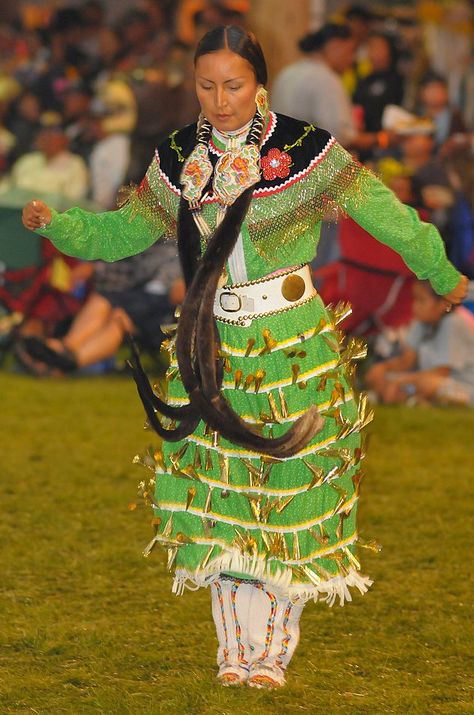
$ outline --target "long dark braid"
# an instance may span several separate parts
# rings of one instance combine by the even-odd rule
[[[228,209],[224,218],[209,239],[205,253],[200,260],[200,237],[188,203],[181,198],[178,225],[178,248],[188,289],[181,311],[176,340],[176,353],[182,381],[190,400],[189,406],[170,408],[154,394],[147,380],[148,388],[142,384],[143,370],[134,376],[152,427],[162,436],[171,441],[177,441],[193,431],[201,418],[214,430],[218,430],[223,437],[254,451],[281,458],[291,456],[304,447],[321,428],[323,422],[313,406],[283,435],[276,439],[262,437],[258,431],[240,418],[220,392],[222,372],[216,359],[219,343],[218,333],[213,313],[213,304],[218,281],[226,262],[234,247],[252,198],[253,186],[244,191]],[[260,145],[265,120],[256,112],[247,137],[247,144]],[[165,430],[154,414],[155,410],[174,419],[182,419],[181,424],[174,430]],[[203,122],[198,131],[198,142],[208,142],[211,129],[209,123]]]

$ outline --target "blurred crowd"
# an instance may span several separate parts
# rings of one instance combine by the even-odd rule
[[[194,121],[199,111],[193,88],[192,55],[197,39],[209,28],[218,24],[247,24],[250,4],[247,0],[140,0],[112,25],[100,0],[88,0],[62,9],[27,3],[11,22],[0,27],[0,207],[14,204],[15,196],[42,195],[59,209],[83,202],[97,210],[113,209],[120,186],[141,181],[155,146],[175,128]],[[338,16],[326,16],[326,24],[299,40],[300,58],[273,77],[270,88],[272,109],[304,119],[328,130],[361,161],[374,170],[399,197],[439,228],[452,262],[470,278],[474,278],[474,62],[472,43],[474,20],[471,4],[460,0],[450,3],[418,3],[416,8],[375,12],[372,4],[344,6]],[[397,336],[412,317],[412,285],[415,279],[390,249],[382,249],[348,219],[341,218],[337,224],[325,223],[315,277],[325,300],[350,300],[357,308],[347,326],[351,333]],[[130,269],[122,272],[118,290],[143,293],[164,296],[163,313],[168,319],[183,293],[174,270],[172,281],[135,271],[132,259]],[[0,294],[8,314],[21,314],[21,332],[56,337],[59,320],[49,321],[31,299],[26,309],[17,298],[9,302]],[[66,264],[72,294],[80,285],[84,303],[94,296],[110,269],[99,264],[89,273],[72,261]],[[122,318],[123,329],[108,352],[114,353],[126,330],[138,327]],[[57,273],[58,260],[65,261],[51,250],[46,260]],[[55,317],[71,317],[67,310],[60,306]],[[112,270],[107,290],[114,290]],[[125,302],[120,308],[131,318]],[[353,252],[355,236],[359,250]],[[389,354],[395,339],[389,339]]]
[[[272,85],[272,105],[279,112],[292,114],[326,128],[364,163],[378,173],[403,202],[416,206],[424,219],[435,223],[443,236],[452,259],[460,269],[472,274],[474,256],[460,244],[472,242],[472,208],[474,204],[474,174],[471,161],[474,149],[474,56],[472,48],[474,13],[467,3],[464,16],[457,17],[457,26],[422,24],[413,13],[399,17],[377,15],[366,7],[352,6],[343,15],[300,40],[301,59],[281,71]],[[452,64],[454,51],[458,60],[454,70]],[[455,3],[458,11],[463,8],[462,3]]]
[[[199,110],[193,88],[192,53],[197,39],[213,24],[243,22],[243,14],[231,9],[240,3],[168,2],[161,0],[141,0],[112,26],[107,23],[105,8],[101,0],[87,0],[80,5],[54,11],[46,5],[36,7],[27,5],[11,24],[0,26],[0,173],[3,177],[3,187],[41,185],[39,176],[31,176],[31,170],[47,173],[45,166],[31,165],[31,152],[38,152],[50,158],[55,155],[68,155],[68,162],[62,160],[62,178],[58,167],[50,167],[45,189],[64,193],[74,201],[88,197],[105,209],[114,206],[117,189],[127,180],[140,180],[149,161],[152,148],[174,129],[195,120]]]
[[[0,228],[6,239],[7,229],[1,225],[8,217],[8,208],[17,208],[37,196],[61,211],[75,204],[94,210],[114,209],[120,187],[141,181],[156,146],[174,129],[196,120],[199,110],[194,90],[192,59],[196,40],[213,25],[244,22],[249,2],[171,2],[148,0],[136,3],[111,25],[107,20],[105,5],[99,0],[88,0],[73,7],[58,8],[30,3],[17,10],[12,21],[0,27]],[[135,333],[145,347],[155,351],[160,341],[160,323],[172,321],[175,305],[183,300],[183,290],[175,247],[159,244],[148,251],[143,261],[139,255],[110,266],[101,262],[87,264],[62,256],[44,239],[37,255],[37,265],[10,271],[7,260],[0,290],[0,338],[10,348],[12,336],[41,337],[61,341],[62,349],[75,357],[49,369],[38,361],[32,361],[17,342],[16,353],[24,368],[39,375],[66,369],[107,369],[127,332]],[[14,243],[16,238],[9,222],[7,239]]]

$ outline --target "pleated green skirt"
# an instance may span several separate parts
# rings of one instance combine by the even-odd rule
[[[363,395],[358,401],[352,387],[353,360],[364,356],[365,349],[357,339],[346,341],[338,326],[348,306],[339,306],[333,311],[326,309],[318,295],[307,303],[277,314],[254,320],[248,328],[218,322],[224,368],[223,393],[234,409],[248,423],[261,428],[263,436],[280,436],[313,404],[324,418],[324,427],[306,447],[294,457],[278,460],[260,455],[224,439],[201,422],[195,432],[180,443],[165,442],[154,454],[156,473],[152,483],[142,482],[142,489],[153,505],[155,535],[145,552],[146,556],[157,543],[168,549],[168,567],[175,570],[173,590],[177,593],[209,584],[221,572],[259,580],[295,602],[321,598],[332,605],[338,596],[341,604],[351,599],[349,587],[356,586],[363,594],[372,581],[361,575],[355,547],[358,539],[356,518],[364,452],[361,430],[371,418]],[[177,405],[188,403],[175,360],[172,334],[164,345],[171,358],[166,377],[169,404]]]

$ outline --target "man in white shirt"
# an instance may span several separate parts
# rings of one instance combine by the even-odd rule
[[[33,192],[60,196],[74,203],[87,197],[89,185],[89,172],[83,159],[69,151],[69,141],[63,129],[59,126],[43,127],[38,134],[36,141],[37,151],[29,152],[18,159],[13,166],[10,174],[2,183],[2,189],[23,189]]]
[[[114,79],[102,86],[94,108],[96,116],[91,119],[90,130],[97,140],[89,158],[89,165],[91,177],[91,199],[105,210],[113,209],[116,205],[117,192],[126,181],[131,157],[131,134],[135,128],[137,117],[137,107],[134,93],[128,84],[118,79]]]
[[[271,93],[272,107],[275,111],[307,121],[329,131],[343,145],[350,145],[356,137],[357,131],[353,120],[351,102],[342,82],[340,75],[353,64],[356,43],[345,25],[328,24],[319,30],[304,37],[299,44],[301,50],[306,56],[282,70],[275,80]]]

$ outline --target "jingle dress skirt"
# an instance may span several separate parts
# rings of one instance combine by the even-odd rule
[[[223,362],[223,394],[238,415],[268,436],[281,436],[309,406],[316,405],[325,423],[315,438],[294,457],[278,460],[250,451],[228,441],[201,422],[192,435],[177,443],[164,443],[135,459],[154,471],[152,478],[141,481],[141,491],[154,510],[154,536],[146,550],[147,555],[157,543],[167,548],[168,566],[174,570],[174,592],[207,585],[222,572],[260,580],[294,602],[323,598],[330,604],[351,600],[349,586],[365,592],[371,581],[361,573],[355,544],[363,545],[357,533],[356,519],[364,451],[363,427],[372,419],[364,396],[356,397],[352,386],[353,360],[364,356],[364,347],[355,339],[344,340],[339,325],[348,307],[328,310],[317,297],[275,314],[255,318],[247,328],[217,321],[221,344],[219,357]],[[238,241],[226,268],[233,284],[258,280],[277,271],[309,263],[315,256],[321,222],[331,209],[343,210],[377,239],[395,249],[420,279],[429,279],[437,293],[446,294],[458,284],[460,274],[448,260],[440,237],[434,226],[421,222],[416,212],[403,204],[370,172],[360,165],[325,130],[271,112],[260,146],[262,177],[255,187]],[[181,196],[180,182],[184,163],[196,145],[196,124],[173,133],[159,147],[140,186],[131,190],[118,211],[95,215],[75,208],[59,214],[53,210],[51,223],[42,232],[64,253],[86,259],[116,260],[139,253],[162,237],[174,238]],[[164,346],[171,360],[166,376],[167,400],[174,406],[188,403],[174,355],[174,338],[172,330]],[[218,214],[217,198],[211,195],[203,199],[201,220],[215,228]],[[209,156],[215,164],[227,149],[214,131],[209,146]],[[240,162],[235,168],[236,175],[246,167]]]
[[[218,322],[223,366],[223,394],[238,414],[253,426],[261,426],[263,436],[280,436],[312,405],[317,405],[325,426],[296,457],[278,460],[257,454],[225,440],[201,423],[196,431],[180,443],[164,443],[154,456],[157,468],[154,501],[156,535],[148,547],[148,551],[158,542],[168,547],[169,565],[176,568],[174,591],[205,585],[221,572],[260,580],[295,601],[324,597],[332,604],[337,595],[350,601],[349,585],[355,585],[364,593],[370,580],[361,576],[355,550],[357,538],[356,516],[363,453],[360,430],[371,418],[364,398],[358,401],[352,386],[353,359],[366,354],[360,342],[352,339],[345,347],[337,324],[348,308],[327,312],[318,295],[303,305],[254,320],[248,328]],[[189,401],[179,378],[171,336],[165,346],[172,357],[166,377],[169,404],[181,405]],[[150,494],[150,483],[144,489]]]

